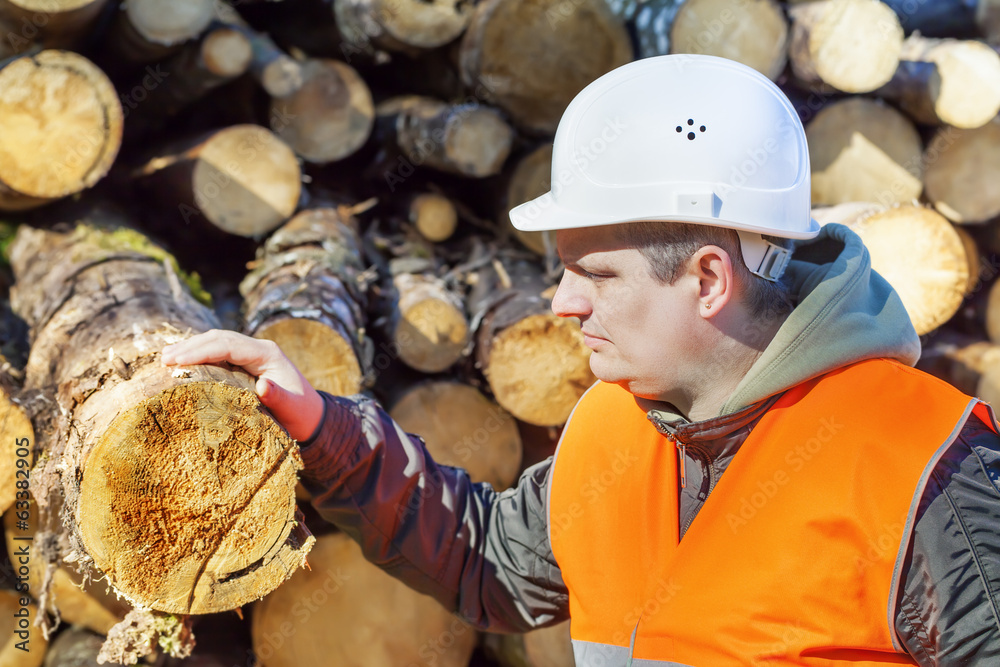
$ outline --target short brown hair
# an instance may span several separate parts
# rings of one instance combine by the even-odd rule
[[[781,280],[769,281],[751,273],[744,262],[738,235],[734,230],[720,227],[687,223],[642,221],[615,226],[616,236],[630,247],[636,248],[647,260],[651,275],[663,284],[673,284],[681,275],[688,261],[699,249],[707,245],[715,245],[728,252],[733,262],[736,286],[742,291],[744,303],[754,317],[768,321],[787,315],[793,309],[790,292],[786,283]],[[765,236],[766,240],[783,247],[790,247],[789,239]]]

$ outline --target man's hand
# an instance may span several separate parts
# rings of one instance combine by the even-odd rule
[[[313,434],[323,416],[323,400],[301,373],[273,341],[252,338],[235,332],[214,329],[163,348],[161,355],[164,366],[209,364],[224,361],[243,368],[258,378],[255,389],[261,401],[295,440],[306,440]]]

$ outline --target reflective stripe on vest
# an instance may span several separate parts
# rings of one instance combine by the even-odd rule
[[[912,664],[895,639],[894,612],[898,579],[916,507],[931,469],[973,411],[997,431],[990,409],[938,379],[892,361],[872,360],[854,364],[788,390],[754,427],[679,544],[676,448],[657,432],[631,394],[614,385],[598,383],[581,400],[566,427],[552,469],[549,506],[552,549],[570,593],[571,632],[580,667],[626,665],[631,652],[634,665],[817,665],[846,660],[853,665]],[[631,634],[637,628],[633,651],[629,651]],[[598,652],[594,645],[606,646],[607,656]]]

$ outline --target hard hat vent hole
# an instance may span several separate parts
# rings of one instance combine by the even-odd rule
[[[687,138],[690,140],[694,140],[696,136],[694,132],[690,132],[687,134]]]
[[[703,125],[701,126],[700,127],[700,132],[704,132],[706,131],[706,127]]]
[[[677,126],[675,131],[679,133],[682,132],[682,128],[681,126]]]
[[[690,126],[694,124],[694,123],[693,119],[688,119],[687,124]]]

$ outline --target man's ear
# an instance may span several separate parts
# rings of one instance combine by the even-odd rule
[[[693,255],[689,266],[699,283],[699,313],[707,319],[717,316],[734,295],[735,287],[733,262],[730,254],[719,246],[707,245],[701,248]]]

